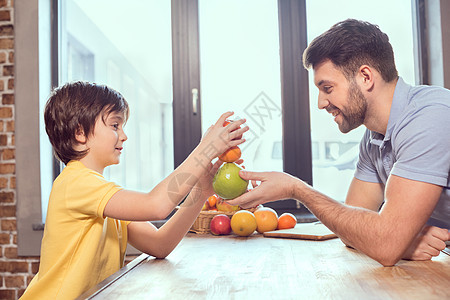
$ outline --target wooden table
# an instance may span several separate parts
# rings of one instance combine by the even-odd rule
[[[171,254],[165,259],[156,259],[143,254],[82,297],[92,299],[238,299],[424,299],[450,299],[450,256],[442,253],[431,261],[399,261],[395,267],[385,267],[355,250],[348,248],[338,239],[322,241],[313,241],[273,238],[265,238],[258,233],[247,238],[237,237],[233,235],[216,237],[209,234],[202,235],[188,234]]]

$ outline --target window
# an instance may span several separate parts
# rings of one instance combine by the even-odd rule
[[[120,185],[139,191],[147,191],[161,181],[173,168],[172,107],[170,7],[169,2],[157,4],[139,1],[129,1],[126,6],[104,1],[69,0],[60,2],[61,13],[64,17],[58,28],[60,43],[59,52],[58,84],[76,80],[84,80],[108,85],[122,93],[129,103],[131,113],[125,128],[128,139],[125,145],[120,164],[106,169],[104,176]],[[41,148],[41,161],[46,165],[50,165],[51,147]],[[42,198],[42,212],[46,211],[49,190],[47,188]],[[41,98],[41,113],[47,99],[48,94]],[[135,13],[152,12],[153,16],[139,15]],[[135,36],[150,36],[154,38],[136,39]],[[44,132],[43,144],[48,144],[48,139]],[[122,15],[122,22],[115,21]],[[45,222],[45,213],[42,214],[43,222]],[[42,118],[40,128],[44,128]],[[133,31],[133,36],[127,33]]]
[[[152,188],[173,170],[172,94],[171,6],[169,1],[153,2],[136,0],[130,1],[124,6],[122,2],[78,0],[61,1],[61,14],[65,16],[60,28],[60,35],[62,39],[60,51],[60,84],[74,80],[86,80],[108,85],[123,94],[130,106],[130,117],[124,129],[129,139],[125,142],[120,164],[105,169],[105,177],[121,185],[134,190],[147,191]]]
[[[202,100],[202,130],[203,134],[221,113],[231,110],[236,114],[231,118],[247,118],[247,125],[252,129],[244,135],[247,142],[241,145],[242,155],[246,168],[254,170],[283,170],[283,163],[282,156],[277,159],[272,158],[272,149],[276,143],[280,143],[282,136],[280,63],[279,46],[278,9],[276,1],[266,1],[262,2],[258,0],[246,1],[235,0],[231,1],[214,1],[204,0],[199,2],[199,19],[200,65]],[[233,15],[232,22],[229,18]]]

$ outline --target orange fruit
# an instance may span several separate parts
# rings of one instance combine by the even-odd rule
[[[264,233],[264,232],[276,230],[278,225],[278,216],[276,212],[276,211],[269,207],[264,207],[257,209],[254,213],[257,224],[257,231],[260,233]]]
[[[209,197],[208,197],[207,201],[210,207],[211,208],[212,208],[216,207],[217,199],[218,201],[218,196],[214,194],[215,195],[213,195]]]
[[[237,146],[236,146],[229,148],[229,149],[219,156],[219,159],[225,162],[234,162],[238,160],[241,156],[241,151],[239,147]]]
[[[297,223],[297,219],[293,214],[289,213],[283,213],[278,219],[278,224],[277,229],[285,229],[294,228]]]
[[[231,221],[231,226],[232,230],[236,235],[243,236],[248,236],[250,235],[256,230],[257,226],[255,215],[251,212],[246,210],[241,210],[239,211],[238,211],[232,216]]]

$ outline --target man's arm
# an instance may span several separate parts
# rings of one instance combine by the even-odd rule
[[[293,196],[304,204],[329,228],[339,236],[342,240],[386,266],[392,266],[399,260],[420,231],[431,214],[437,202],[442,191],[442,187],[431,184],[411,180],[391,175],[386,186],[386,192],[385,203],[379,213],[363,208],[352,207],[338,202],[326,196],[303,184],[298,183]]]
[[[445,248],[445,241],[450,240],[450,234],[447,229],[431,226],[425,226],[421,231],[414,239],[402,257],[403,259],[418,260],[429,260],[433,257],[439,255],[440,251]],[[367,208],[368,210],[378,211],[384,199],[383,190],[383,185],[376,183],[365,182],[354,178],[350,186],[348,193],[347,198],[345,203],[352,206]],[[342,241],[348,246],[352,246],[345,242],[347,241]]]
[[[442,187],[427,183],[407,179],[393,175],[391,175],[386,185],[385,202],[380,212],[373,211],[366,208],[355,207],[336,201],[314,189],[302,181],[285,173],[275,172],[255,172],[241,171],[240,174],[243,179],[262,181],[259,186],[228,203],[248,207],[276,200],[294,198],[301,202],[321,221],[344,241],[355,248],[376,260],[385,266],[392,266],[399,260],[422,228],[430,216],[437,202],[442,191]]]
[[[376,183],[363,181],[356,178],[353,178],[348,191],[345,203],[348,205],[353,206],[366,208],[373,211],[378,211],[384,199],[384,186],[380,183]]]
[[[384,199],[384,187],[381,183],[369,182],[360,180],[356,178],[353,178],[348,191],[345,203],[350,206],[365,208],[369,210],[378,212],[382,203]],[[346,245],[352,247],[348,241],[342,240]]]

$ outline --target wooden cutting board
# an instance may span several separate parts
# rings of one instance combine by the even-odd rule
[[[268,237],[291,238],[296,239],[319,240],[325,240],[334,238],[338,237],[324,225],[320,223],[298,223],[294,228],[281,230],[270,231],[264,233],[264,237]]]

